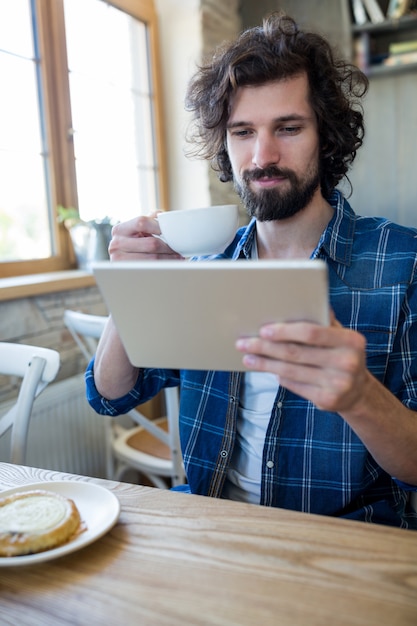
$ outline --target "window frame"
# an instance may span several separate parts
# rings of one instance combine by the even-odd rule
[[[61,271],[77,268],[68,231],[57,220],[56,209],[57,205],[77,207],[77,194],[73,138],[71,134],[72,127],[67,55],[65,37],[64,0],[35,0],[38,24],[38,33],[41,62],[40,70],[45,116],[45,124],[48,147],[50,175],[50,193],[53,216],[51,227],[55,229],[56,254],[48,258],[0,263],[1,277],[9,277]],[[130,15],[146,24],[149,38],[150,74],[152,84],[156,158],[158,166],[157,181],[161,208],[166,208],[168,195],[167,189],[166,154],[164,146],[163,114],[157,15],[153,0],[103,0],[108,4]]]

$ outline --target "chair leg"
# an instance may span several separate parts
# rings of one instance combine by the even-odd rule
[[[165,479],[157,475],[146,472],[142,470],[138,470],[130,465],[120,462],[116,461],[115,466],[112,477],[112,479],[118,481],[122,481],[124,474],[128,471],[135,471],[147,478],[151,484],[156,487],[162,489],[169,489],[169,477]]]
[[[152,482],[155,487],[162,489],[167,489],[170,487],[169,486],[165,480],[159,476],[146,473],[147,478]]]
[[[116,481],[122,481],[123,476],[128,470],[133,469],[127,465],[116,461],[114,464],[112,479]]]

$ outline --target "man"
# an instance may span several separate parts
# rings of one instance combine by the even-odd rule
[[[193,139],[197,154],[212,160],[223,181],[232,180],[252,219],[248,227],[240,229],[222,258],[323,258],[329,265],[332,323],[328,328],[308,323],[270,324],[260,329],[258,337],[239,340],[236,345],[248,370],[246,374],[132,368],[113,325],[110,320],[87,374],[89,402],[101,413],[118,414],[154,396],[163,386],[181,385],[180,427],[183,455],[190,490],[194,493],[417,529],[417,517],[410,507],[407,492],[417,485],[417,286],[416,274],[417,231],[394,225],[383,219],[357,217],[336,187],[347,172],[362,142],[364,128],[359,99],[367,90],[367,78],[355,68],[335,59],[329,45],[319,35],[301,32],[291,18],[274,14],[259,28],[249,30],[214,56],[191,80],[186,100],[188,109],[194,113]],[[153,217],[140,217],[115,227],[110,248],[111,260],[178,258],[162,241],[151,236],[160,232]]]

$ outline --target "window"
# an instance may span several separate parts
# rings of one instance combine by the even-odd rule
[[[73,261],[68,234],[57,219],[57,206],[77,207],[83,220],[98,220],[108,217],[114,221],[122,220],[166,206],[162,152],[160,103],[157,63],[156,13],[151,0],[0,0],[0,73],[3,97],[0,101],[0,163],[2,184],[0,188],[0,275],[5,276],[68,269]]]

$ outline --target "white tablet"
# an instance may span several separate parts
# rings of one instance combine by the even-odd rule
[[[196,262],[180,261],[166,261],[98,262],[92,266],[97,283],[115,323],[132,364],[141,367],[234,371],[245,370],[242,364],[242,354],[235,349],[235,342],[238,337],[256,335],[261,325],[269,322],[302,320],[327,325],[329,320],[327,264],[320,260],[284,261],[217,260]]]

